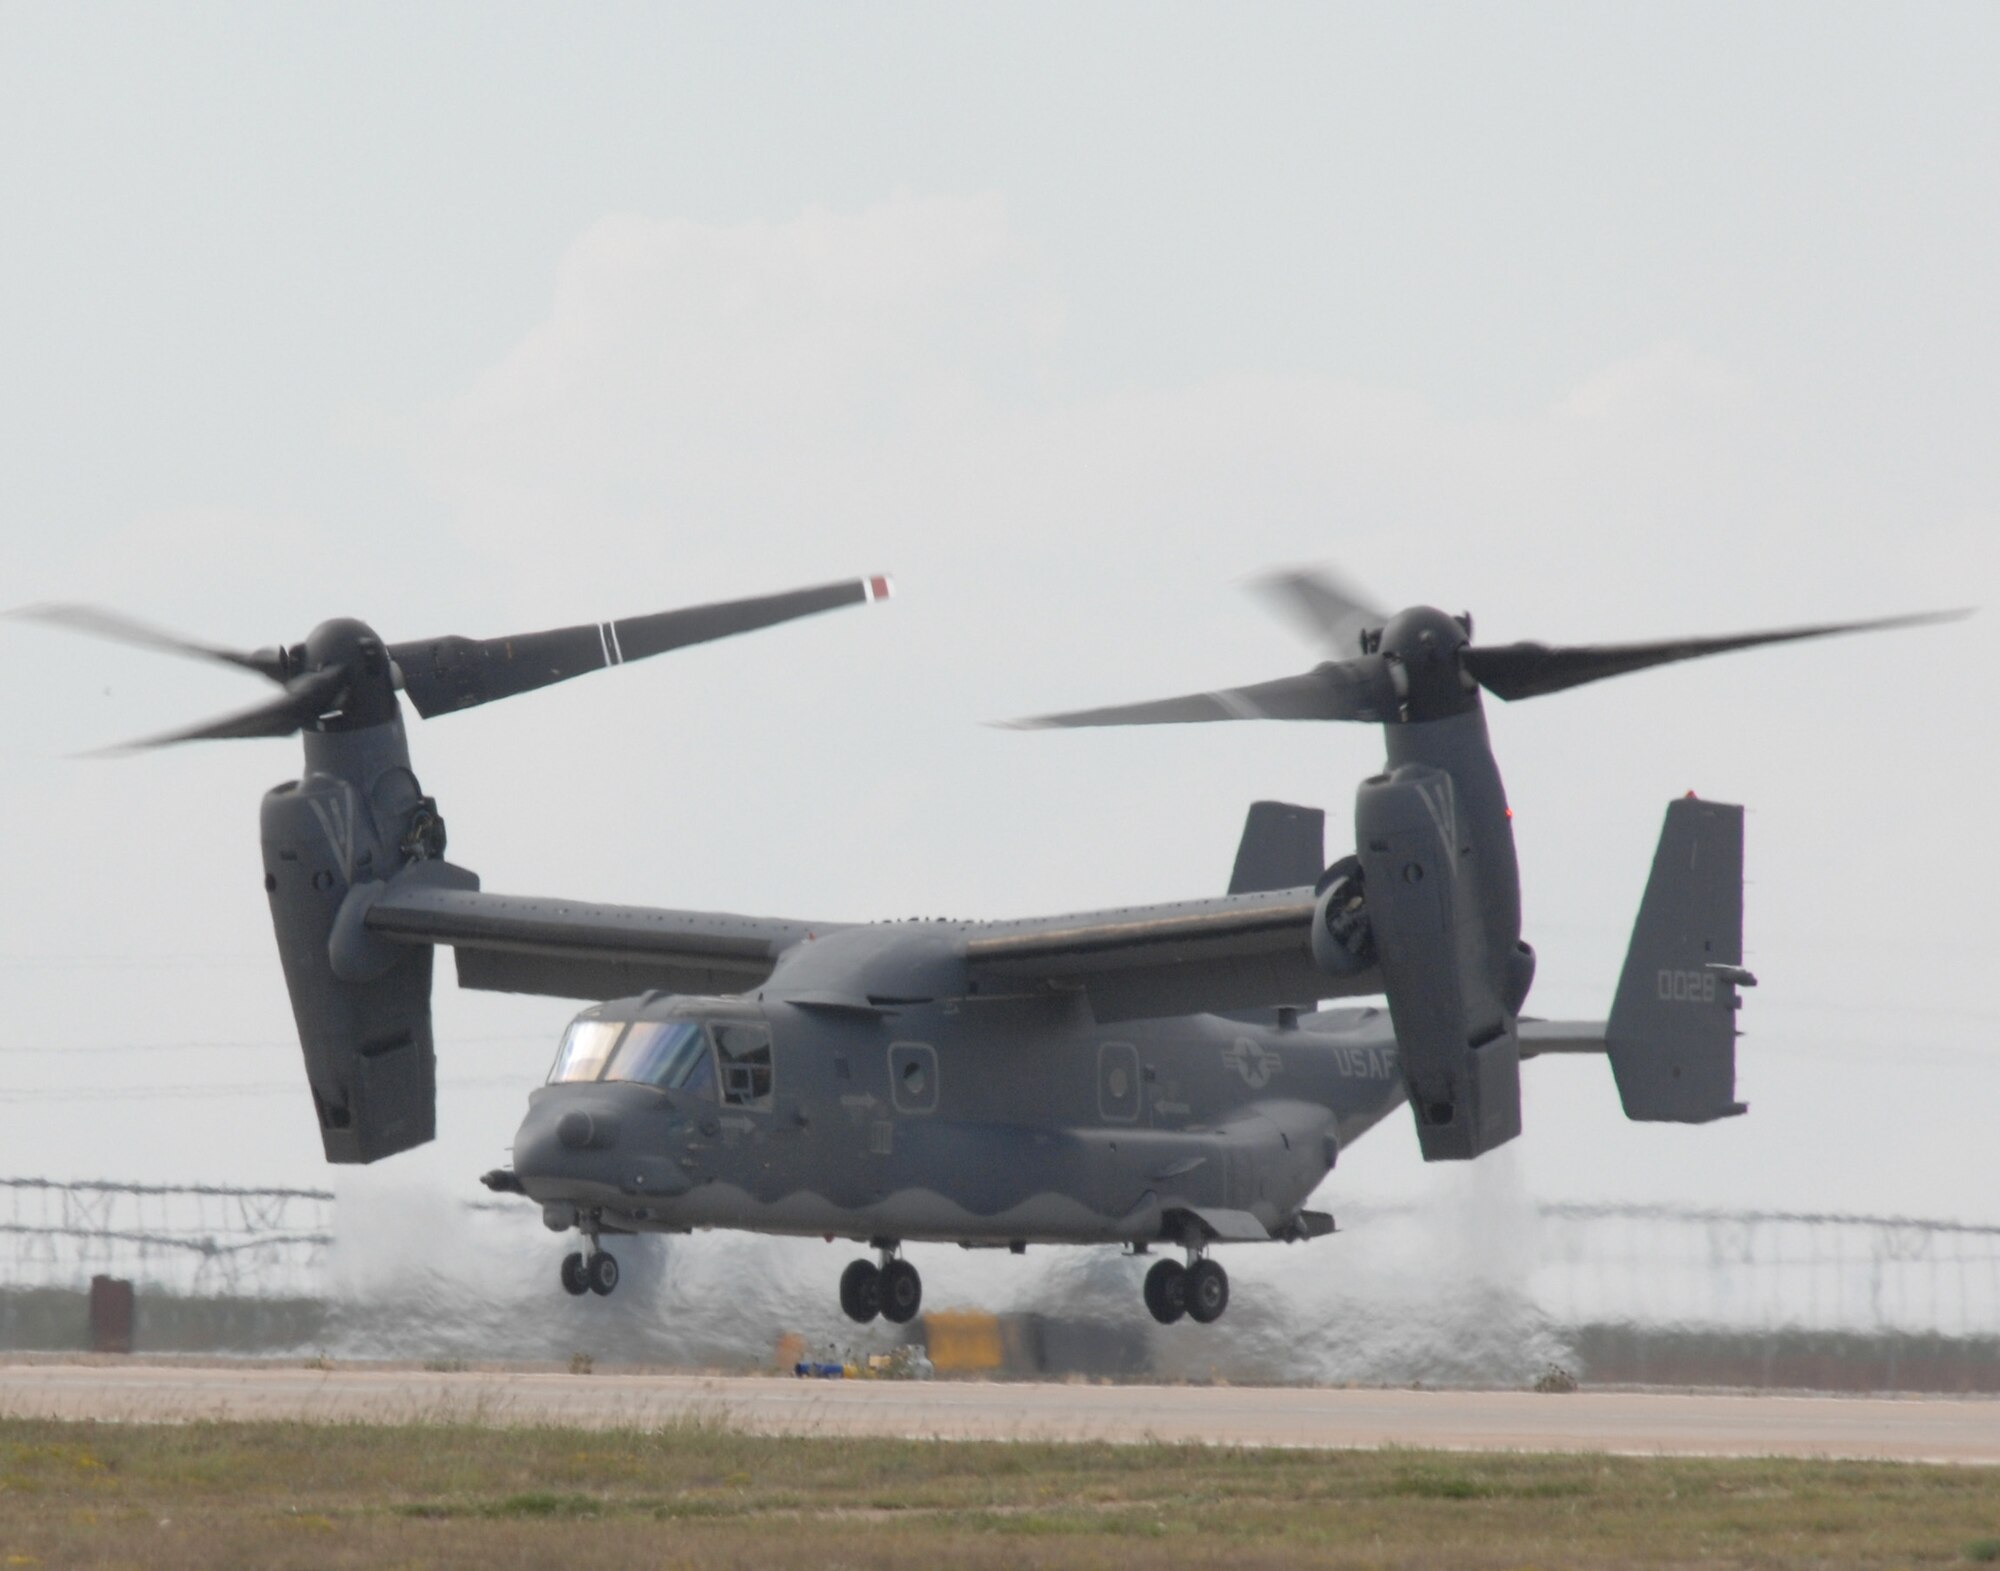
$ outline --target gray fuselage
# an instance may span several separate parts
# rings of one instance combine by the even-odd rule
[[[776,1233],[1001,1245],[1031,1242],[1145,1242],[1182,1237],[1198,1214],[1211,1231],[1235,1218],[1244,1236],[1281,1236],[1347,1144],[1405,1099],[1388,1014],[1368,1008],[1242,1019],[1200,1014],[1098,1026],[1075,994],[888,1003],[831,999],[812,984],[820,973],[922,976],[951,967],[955,931],[947,924],[912,923],[837,931],[786,957],[759,995],[702,999],[665,995],[615,1001],[585,1011],[577,1025],[625,1041],[698,1022],[710,1061],[683,1089],[612,1077],[553,1082],[534,1092],[514,1146],[514,1173],[554,1229],[587,1223],[608,1232],[724,1228]],[[768,1040],[768,1059],[732,1087],[726,1046]]]

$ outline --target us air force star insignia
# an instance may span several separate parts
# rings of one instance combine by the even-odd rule
[[[1251,1089],[1261,1089],[1268,1084],[1272,1076],[1282,1069],[1282,1061],[1276,1052],[1261,1048],[1254,1040],[1247,1038],[1237,1038],[1222,1055],[1224,1063],[1238,1074]]]

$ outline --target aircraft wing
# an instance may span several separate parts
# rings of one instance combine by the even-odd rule
[[[455,885],[470,874],[451,879],[399,880],[382,888],[360,919],[370,937],[392,943],[449,946],[454,949],[462,988],[596,1000],[657,989],[696,994],[736,993],[756,987],[768,977],[779,954],[807,937],[835,930],[832,924],[497,894]]]
[[[1342,979],[1320,971],[1313,961],[1309,942],[1315,900],[1309,886],[1124,909],[1018,921],[976,924],[965,941],[966,960],[981,992],[1082,991],[1099,1022],[1291,1005],[1310,1000],[1381,992],[1382,981],[1375,970]]]

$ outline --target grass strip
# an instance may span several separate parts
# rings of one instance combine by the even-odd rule
[[[765,1437],[698,1420],[627,1432],[422,1423],[406,1425],[207,1422],[175,1426],[0,1420],[0,1567],[518,1567],[541,1566],[950,1568],[1347,1566],[1960,1566],[2000,1562],[2000,1470],[1871,1463],[1384,1451],[1264,1451],[1194,1447]]]

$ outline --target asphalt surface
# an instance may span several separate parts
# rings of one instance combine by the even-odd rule
[[[2000,1465],[2000,1400],[1584,1391],[1574,1393],[945,1382],[827,1381],[604,1371],[586,1375],[530,1370],[435,1371],[410,1367],[35,1361],[0,1365],[0,1415],[165,1423],[202,1419],[342,1421],[451,1420],[498,1424],[641,1428],[699,1416],[767,1433],[972,1439],[1155,1440],[1289,1447],[1364,1448],[1388,1445],[1465,1450],[1590,1451],[1644,1455],[1813,1456]]]

